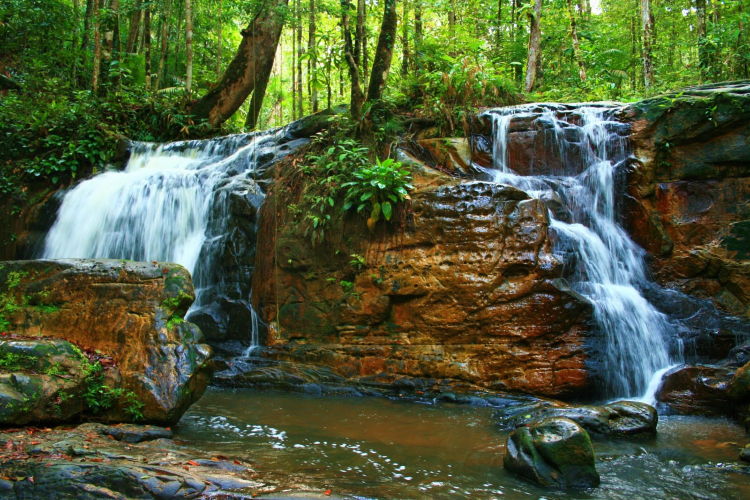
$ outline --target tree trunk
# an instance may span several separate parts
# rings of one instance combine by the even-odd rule
[[[185,0],[186,37],[186,89],[187,99],[191,98],[193,63],[193,30],[192,9],[191,0]]]
[[[74,26],[73,37],[71,47],[73,54],[72,80],[74,85],[77,84],[76,79],[77,81],[78,57],[78,49],[79,22],[80,0],[73,0],[74,22]]]
[[[501,48],[502,38],[502,12],[503,0],[498,0],[498,8],[496,20],[495,46],[496,53],[499,53]]]
[[[401,73],[404,77],[408,75],[410,56],[408,33],[408,0],[404,0],[403,3],[402,26],[402,60]]]
[[[309,56],[308,59],[308,72],[309,92],[311,99],[312,112],[315,113],[319,111],[317,83],[317,62],[316,39],[315,6],[315,0],[310,0],[309,7],[310,11],[309,16],[308,47]]]
[[[385,87],[390,67],[396,40],[398,22],[398,18],[396,8],[397,4],[397,0],[384,0],[384,13],[381,25],[381,29],[373,62],[367,97],[367,101],[380,101]]]
[[[359,66],[361,59],[359,59],[357,49],[361,48],[359,41],[355,46],[352,40],[350,25],[350,17],[347,0],[341,0],[342,20],[341,24],[344,38],[344,56],[348,68],[351,86],[350,105],[350,113],[355,120],[360,120],[364,101],[364,95],[360,81],[360,71]],[[342,94],[343,92],[343,78],[340,82],[340,88]],[[358,16],[358,32],[359,30],[359,14]],[[359,0],[359,2],[364,2],[364,0]]]
[[[252,95],[246,118],[245,129],[249,131],[255,129],[258,124],[258,118],[260,114],[269,81],[272,73],[274,58],[267,58],[260,70]]]
[[[568,11],[570,19],[571,34],[575,58],[579,67],[579,75],[582,81],[586,81],[586,74],[584,62],[580,48],[575,17],[575,11],[573,5],[572,0],[567,0]]]
[[[364,0],[358,0],[357,21],[355,48],[357,63],[362,70],[361,75],[362,80],[361,84],[363,88],[366,87],[369,77],[369,64],[367,44],[368,35],[366,26],[367,20],[366,4]]]
[[[540,50],[541,38],[541,28],[542,0],[536,0],[534,4],[534,11],[528,11],[528,15],[530,22],[530,30],[528,52],[526,80],[525,83],[525,92],[529,93],[532,91],[536,82],[536,74]]]
[[[150,92],[152,88],[151,81],[151,4],[149,3],[145,6],[144,17],[144,24],[143,31],[145,62],[145,87],[148,92]]]
[[[705,40],[707,31],[706,26],[706,0],[696,0],[697,32],[698,54],[701,76],[704,80],[707,76],[709,65],[708,56],[705,45],[706,40]]]
[[[95,94],[98,92],[101,61],[101,45],[100,18],[99,14],[100,0],[93,0],[94,5],[92,14],[94,21],[94,47],[93,66],[92,89]]]
[[[137,46],[138,36],[140,27],[141,13],[141,0],[136,0],[130,16],[130,22],[128,38],[126,45],[126,53],[134,53]]]
[[[453,46],[455,37],[456,16],[455,12],[456,8],[455,4],[455,0],[450,0],[448,16],[448,21],[450,41],[450,45]]]
[[[193,105],[192,112],[196,117],[206,119],[213,127],[218,127],[237,111],[262,77],[263,72],[271,68],[283,26],[284,12],[289,0],[277,0],[264,4],[263,8],[247,28],[242,31],[242,40],[234,58],[216,86]]]
[[[116,39],[119,34],[119,0],[112,0],[106,12],[104,27],[104,45],[102,53],[102,57],[106,64],[105,68],[107,79],[111,76],[113,81],[120,82],[119,76],[121,72],[119,67],[114,75],[110,73],[111,63],[114,57],[115,52],[117,48]]]
[[[415,45],[414,49],[415,53],[416,69],[419,70],[422,68],[422,64],[420,54],[420,48],[422,44],[423,38],[422,6],[422,0],[416,0],[414,18],[415,26],[415,30],[414,34],[415,38]]]
[[[643,36],[643,53],[644,84],[646,89],[652,89],[654,82],[654,76],[652,54],[652,41],[654,26],[654,21],[651,9],[651,4],[650,0],[641,0],[641,12]]]
[[[304,113],[303,83],[302,58],[304,53],[302,41],[302,19],[301,0],[296,0],[296,21],[295,26],[297,41],[297,91],[298,115],[301,119]]]
[[[217,48],[216,71],[216,80],[218,81],[221,75],[221,60],[222,38],[222,0],[218,0],[218,19],[217,42]]]
[[[166,59],[168,48],[168,44],[169,22],[171,14],[171,0],[163,0],[162,5],[162,19],[161,46],[160,56],[156,80],[154,87],[155,91],[160,89],[161,81],[164,75]]]
[[[87,0],[86,7],[86,11],[84,17],[84,31],[81,42],[81,49],[86,49],[88,45],[90,36],[92,17],[93,17],[94,5],[98,0]]]

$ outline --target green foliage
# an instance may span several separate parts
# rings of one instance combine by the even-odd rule
[[[116,404],[120,405],[126,413],[136,421],[143,418],[142,409],[145,404],[138,400],[137,396],[134,392],[121,388],[113,388],[105,384],[102,366],[98,361],[94,363],[89,362],[85,355],[80,353],[84,364],[85,384],[80,396],[88,409],[94,414],[100,413],[111,408]]]
[[[362,256],[358,254],[351,254],[350,257],[351,257],[350,264],[353,268],[357,270],[361,270],[365,268],[367,264],[366,259]]]
[[[178,325],[184,322],[183,318],[180,317],[175,315],[172,315],[168,320],[166,325],[168,330],[172,329]]]
[[[172,309],[176,309],[182,302],[182,301],[186,299],[192,302],[195,298],[181,290],[180,290],[177,297],[171,297],[164,300],[161,305],[163,308]]]
[[[414,188],[409,184],[410,178],[410,171],[400,163],[388,158],[382,162],[376,158],[376,165],[361,167],[351,174],[351,180],[342,184],[342,188],[347,188],[345,203],[343,209],[348,210],[356,207],[357,213],[361,212],[369,205],[371,209],[368,221],[368,227],[372,230],[382,214],[386,221],[391,220],[395,206],[399,203],[409,198],[408,191]]]
[[[21,279],[29,273],[18,271],[10,271],[6,280],[7,291],[1,294],[0,295],[0,331],[4,332],[9,328],[10,324],[6,315],[14,314],[23,304],[19,305],[15,296],[12,292],[13,289],[19,286]]]
[[[23,371],[32,369],[37,365],[39,358],[35,356],[32,356],[10,352],[0,353],[0,369],[9,372]]]

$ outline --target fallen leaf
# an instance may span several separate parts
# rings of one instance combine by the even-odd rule
[[[216,457],[212,457],[211,460],[214,461],[220,461],[220,459]]]
[[[240,464],[242,463],[237,460],[233,460],[233,463],[237,465],[242,465]]]
[[[195,466],[199,466],[199,463],[193,460],[189,460],[188,463],[189,464]]]
[[[225,456],[221,455],[217,455],[217,457],[216,458],[220,460],[227,460],[229,459]]]
[[[331,495],[331,491],[332,490],[328,489],[324,492],[324,495],[329,496]]]
[[[184,469],[189,471],[191,469],[187,466],[183,466]]]
[[[28,479],[33,485],[35,482],[35,478],[33,476],[29,476],[31,477],[28,477]]]
[[[108,438],[112,440],[116,439],[111,435],[108,435]]]
[[[33,445],[37,445],[41,444],[41,441],[33,441],[29,444]]]

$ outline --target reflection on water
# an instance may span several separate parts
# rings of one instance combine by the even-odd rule
[[[207,452],[246,460],[280,487],[299,487],[369,498],[536,498],[595,499],[685,498],[718,499],[750,498],[750,476],[727,468],[725,464],[736,464],[738,448],[748,440],[739,426],[726,420],[691,417],[664,417],[660,423],[658,437],[653,440],[603,441],[594,442],[602,485],[597,489],[560,492],[543,489],[506,473],[501,465],[506,434],[496,430],[491,417],[492,409],[445,404],[430,404],[380,398],[317,397],[286,393],[212,389],[183,417],[175,436]]]

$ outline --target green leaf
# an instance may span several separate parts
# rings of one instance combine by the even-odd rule
[[[370,198],[372,197],[373,193],[371,192],[366,192],[360,197],[360,201],[365,201]]]
[[[391,203],[386,201],[382,205],[382,211],[384,216],[387,221],[390,221],[392,214],[392,207]]]

